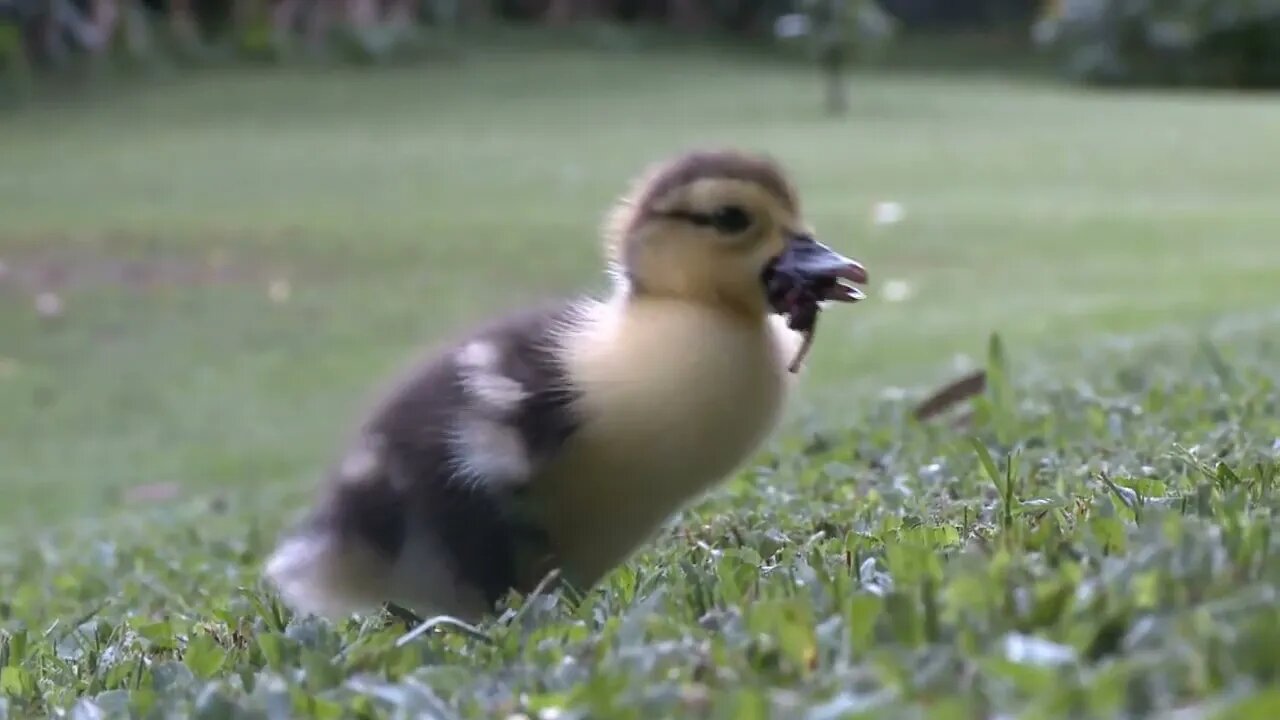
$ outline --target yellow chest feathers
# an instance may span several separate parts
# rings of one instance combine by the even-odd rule
[[[771,320],[752,321],[691,303],[649,299],[601,307],[584,329],[566,340],[569,373],[582,398],[576,408],[582,424],[541,482],[550,532],[559,538],[568,572],[586,582],[625,555],[671,513],[740,466],[770,433],[781,414],[791,377],[785,368],[797,343],[795,334]]]
[[[684,470],[679,475],[729,472],[767,434],[780,412],[789,380],[786,370],[786,349],[771,322],[753,322],[693,303],[653,299],[632,301],[625,306],[603,306],[584,332],[570,340],[568,360],[573,384],[581,391],[582,447],[647,466]]]

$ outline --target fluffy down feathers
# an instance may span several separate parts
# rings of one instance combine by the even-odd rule
[[[521,496],[533,476],[573,430],[573,392],[553,351],[560,327],[573,323],[572,306],[521,314],[479,332],[414,371],[379,404],[359,430],[343,458],[331,470],[322,502],[270,559],[266,570],[288,603],[304,611],[334,616],[392,601],[427,612],[474,617],[510,589],[529,589],[528,573],[537,572],[536,561],[524,558],[524,554],[545,552],[545,535],[521,515]]]
[[[514,316],[473,333],[413,371],[375,407],[331,469],[320,503],[268,560],[267,575],[296,609],[335,617],[393,602],[430,614],[479,619],[508,591],[529,592],[552,568],[581,590],[591,586],[650,537],[666,518],[739,467],[770,433],[780,416],[792,378],[786,367],[802,339],[770,310],[760,273],[804,232],[792,187],[771,162],[731,153],[693,153],[653,172],[612,215],[608,231],[617,287],[605,301],[586,298]]]
[[[796,337],[775,321],[726,322],[713,310],[664,300],[629,309],[585,300],[550,312],[528,313],[470,337],[414,373],[376,408],[332,470],[320,505],[269,559],[267,573],[288,603],[301,611],[336,617],[394,601],[423,613],[478,618],[509,590],[527,592],[553,567],[578,587],[588,587],[648,537],[666,517],[739,464],[773,425],[789,378],[781,369]]]

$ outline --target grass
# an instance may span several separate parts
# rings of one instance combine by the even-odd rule
[[[0,588],[0,707],[17,716],[73,707],[225,717],[423,713],[464,716],[596,717],[1111,716],[1160,714],[1266,716],[1276,705],[1280,539],[1273,539],[1280,369],[1267,331],[1276,319],[1280,217],[1268,168],[1280,109],[1258,97],[1087,94],[1027,79],[903,74],[857,76],[851,117],[823,119],[816,79],[796,68],[695,54],[617,55],[486,50],[455,64],[371,71],[226,73],[95,103],[0,117],[0,375]],[[794,169],[810,215],[828,242],[864,260],[878,281],[903,280],[914,294],[828,312],[796,418],[768,451],[577,607],[558,597],[534,599],[515,620],[491,625],[492,645],[450,634],[393,647],[403,629],[376,619],[335,627],[287,616],[257,582],[259,562],[280,528],[295,515],[366,393],[418,348],[502,307],[600,282],[595,230],[606,203],[650,159],[707,142],[768,149]],[[950,378],[957,365],[984,364],[992,330],[1013,350],[1012,387],[981,398],[967,427],[921,426],[905,418],[912,389]],[[882,199],[904,204],[905,222],[875,227],[869,208]],[[52,288],[66,304],[61,318],[40,318],[32,296]]]

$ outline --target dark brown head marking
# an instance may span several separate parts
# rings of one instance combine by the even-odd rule
[[[680,187],[705,179],[719,178],[737,180],[754,183],[766,189],[794,213],[798,206],[795,190],[779,166],[769,158],[728,150],[689,152],[665,163],[651,171],[634,201],[638,216],[646,216],[652,209],[653,203]]]

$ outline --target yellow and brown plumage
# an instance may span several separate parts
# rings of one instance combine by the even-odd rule
[[[581,298],[512,316],[475,332],[415,371],[374,409],[333,471],[318,507],[269,559],[267,574],[297,609],[333,616],[395,602],[426,613],[478,619],[509,589],[526,592],[549,570],[557,567],[565,580],[584,590],[628,557],[667,517],[734,471],[756,450],[778,422],[792,381],[791,365],[804,336],[786,325],[811,325],[819,301],[860,298],[846,281],[866,282],[861,266],[817,243],[801,216],[796,192],[783,172],[769,159],[728,151],[689,153],[652,169],[612,211],[604,232],[616,287],[606,299]]]

